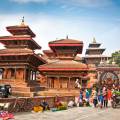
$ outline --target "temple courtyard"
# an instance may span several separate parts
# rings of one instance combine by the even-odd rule
[[[35,113],[31,112],[27,113],[19,113],[15,114],[15,120],[97,120],[95,119],[100,120],[118,120],[120,117],[120,113],[119,115],[120,109],[107,108],[99,109],[101,108],[85,107],[77,107],[75,108],[71,108],[67,110],[60,111],[54,112],[50,111],[46,111],[41,113]]]

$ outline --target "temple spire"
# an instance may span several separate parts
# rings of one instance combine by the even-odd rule
[[[94,36],[93,39],[93,43],[96,43],[96,40]]]
[[[22,17],[21,26],[25,26],[24,21],[24,16]]]
[[[66,39],[69,39],[67,34]]]

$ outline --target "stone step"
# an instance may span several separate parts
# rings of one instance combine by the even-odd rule
[[[28,81],[30,82],[16,80],[2,80],[1,79],[0,84],[4,84],[17,85],[22,85],[27,86],[40,85],[37,81]]]
[[[70,92],[66,91],[62,92],[64,91],[53,91],[55,92],[47,91],[42,91],[37,93],[39,94],[37,95],[42,96],[54,96],[58,95],[63,96],[72,96],[70,95],[75,96],[79,96],[79,92],[78,91],[74,92]]]
[[[17,91],[15,90],[19,91],[32,92],[36,92],[41,90],[40,86],[34,86],[30,87],[22,86],[12,86],[12,91]]]
[[[13,91],[12,94],[13,96],[17,96],[28,97],[33,97],[37,94],[34,92],[23,92],[17,91]]]
[[[12,92],[17,91],[15,90],[19,91],[23,92],[21,91],[30,92],[30,88],[29,87],[19,86],[12,86]]]

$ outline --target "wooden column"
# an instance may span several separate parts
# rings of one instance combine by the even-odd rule
[[[16,66],[15,68],[15,80],[16,78]]]
[[[81,87],[82,89],[82,79],[80,77]]]
[[[6,70],[8,69],[4,68],[3,75],[3,79],[6,79]]]
[[[32,80],[35,80],[35,73],[36,72],[32,71]]]
[[[47,75],[45,78],[46,78],[47,84],[47,88],[49,88],[48,79]]]
[[[24,68],[23,80],[25,81],[26,79],[26,68]]]
[[[33,75],[34,71],[32,69],[32,81],[33,79]]]
[[[70,88],[70,81],[71,77],[69,77],[68,84],[68,88]]]
[[[27,73],[28,75],[27,78],[28,76],[27,81],[31,80],[30,79],[30,70],[29,67],[27,71],[29,73]]]
[[[35,82],[36,80],[36,70],[35,72]]]
[[[30,80],[33,80],[33,72],[34,71],[30,70]]]
[[[58,88],[60,88],[60,82],[59,75],[57,78],[59,82],[59,84]]]
[[[3,69],[0,69],[0,80],[4,79],[3,78]]]

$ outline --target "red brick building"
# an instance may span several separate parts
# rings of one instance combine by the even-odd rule
[[[79,95],[79,87],[83,87],[84,88],[88,87],[88,84],[90,87],[90,76],[89,76],[91,71],[95,71],[95,68],[91,68],[87,65],[79,61],[76,61],[75,59],[77,54],[81,54],[83,49],[83,42],[78,40],[68,39],[68,36],[66,39],[62,39],[49,42],[49,46],[51,50],[44,50],[45,58],[49,61],[46,64],[39,66],[39,70],[43,77],[42,81],[43,81],[44,78],[44,82],[40,82],[42,83],[40,84],[46,88],[47,89],[39,94],[42,95]],[[79,83],[80,86],[76,86],[76,83]]]
[[[30,26],[25,25],[23,20],[21,24],[21,25],[14,26],[10,26],[6,27],[7,31],[11,33],[13,35],[9,36],[1,36],[0,39],[0,43],[2,43],[5,47],[5,49],[0,50],[0,84],[9,84],[12,86],[12,90],[13,94],[21,96],[29,96],[33,95],[40,90],[40,86],[36,81],[36,73],[38,70],[38,66],[43,64],[47,62],[46,61],[37,55],[35,54],[34,50],[38,49],[42,49],[41,48],[33,39],[35,36],[35,35],[29,27]]]

